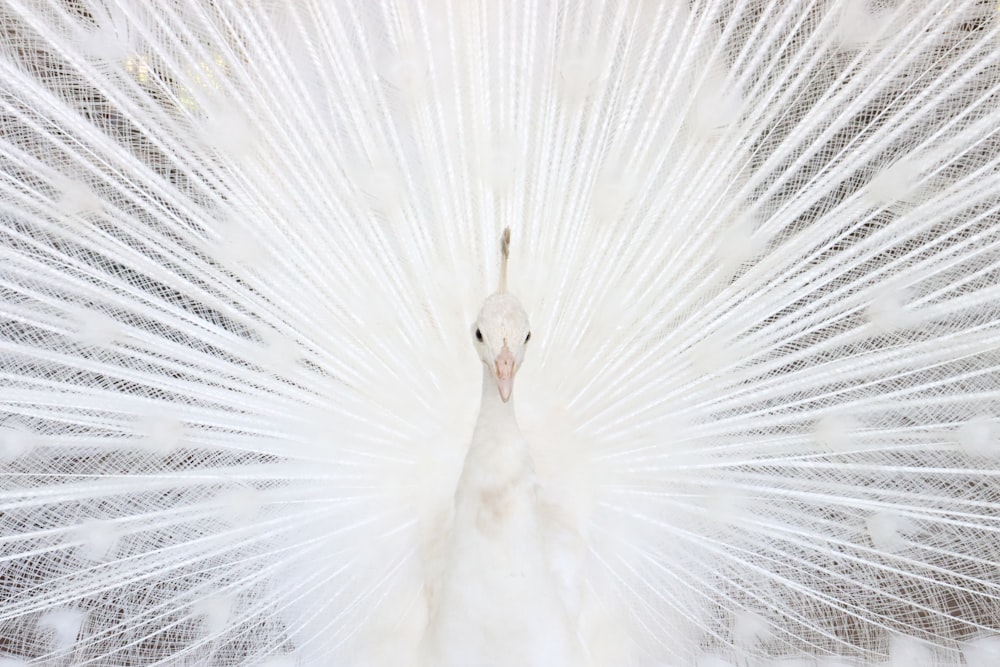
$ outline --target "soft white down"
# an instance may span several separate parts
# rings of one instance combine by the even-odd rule
[[[444,530],[439,570],[429,579],[426,588],[429,616],[421,647],[423,665],[446,667],[526,665],[542,667],[576,667],[584,664],[575,611],[561,598],[554,551],[557,545],[546,543],[552,533],[544,523],[529,446],[517,425],[511,393],[513,379],[522,362],[530,333],[527,316],[517,298],[507,292],[497,292],[486,300],[476,321],[475,342],[483,364],[483,385],[479,413],[455,492],[452,514]]]

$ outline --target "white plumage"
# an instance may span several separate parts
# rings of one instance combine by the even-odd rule
[[[585,648],[581,635],[581,549],[581,528],[555,506],[546,506],[540,497],[529,445],[517,425],[512,398],[515,377],[522,365],[531,335],[528,317],[518,299],[506,291],[510,228],[504,230],[499,290],[485,301],[475,323],[475,345],[484,369],[479,413],[452,502],[446,509],[447,520],[431,528],[432,540],[442,542],[440,556],[431,551],[424,560],[439,567],[429,571],[424,588],[429,614],[420,647],[423,664],[460,667],[469,664],[502,665],[576,666],[585,664]]]
[[[731,666],[814,665],[992,665],[1000,661],[1000,421],[1000,29],[996,3],[958,0],[526,2],[3,0],[0,12],[0,659],[6,665],[261,665],[538,664]],[[505,226],[513,229],[511,285],[532,325],[530,351],[515,385],[517,423],[495,389],[485,391],[478,423],[474,328],[477,310],[497,284],[497,239]],[[516,478],[493,518],[483,489]]]
[[[517,425],[511,394],[514,376],[522,362],[530,334],[527,317],[516,298],[502,290],[487,299],[477,320],[475,336],[484,366],[480,411],[455,492],[452,516],[445,529],[442,565],[424,588],[428,595],[429,616],[421,647],[424,664],[457,667],[473,664],[500,665],[576,666],[584,664],[577,623],[578,610],[570,605],[578,596],[560,597],[561,588],[572,594],[580,582],[565,580],[558,565],[553,535],[544,523],[528,444]],[[507,280],[502,270],[501,289]]]

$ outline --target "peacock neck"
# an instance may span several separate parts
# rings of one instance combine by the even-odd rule
[[[516,428],[513,395],[505,403],[501,397],[496,382],[489,370],[484,368],[483,374],[480,409],[480,420],[487,418],[495,425],[509,423]]]
[[[498,434],[521,435],[515,418],[513,396],[505,403],[501,398],[496,383],[488,369],[484,369],[483,376],[480,409],[476,427],[477,431],[485,427]]]

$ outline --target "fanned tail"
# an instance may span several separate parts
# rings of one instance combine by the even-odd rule
[[[503,227],[513,229],[511,290],[521,296],[532,320],[532,358],[518,378],[518,410],[548,503],[587,547],[579,577],[584,618],[620,620],[626,637],[596,637],[595,662],[650,664],[754,664],[785,657],[991,665],[1000,606],[997,502],[1000,320],[999,29],[994,2],[562,3],[239,3],[7,0],[0,10],[0,588],[0,656],[36,664],[395,664],[407,646],[386,639],[419,623],[422,595],[421,532],[453,489],[473,421],[478,370],[467,340],[476,305],[498,284],[495,244]]]

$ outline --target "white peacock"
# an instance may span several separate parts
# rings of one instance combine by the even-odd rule
[[[0,662],[4,665],[263,665],[538,664],[723,666],[1000,665],[1000,325],[1000,20],[993,0],[635,0],[521,3],[366,0],[2,0],[0,15]],[[468,327],[498,282],[497,238],[512,228],[510,294],[491,297],[479,316],[480,343]],[[487,368],[477,422],[477,361]]]

